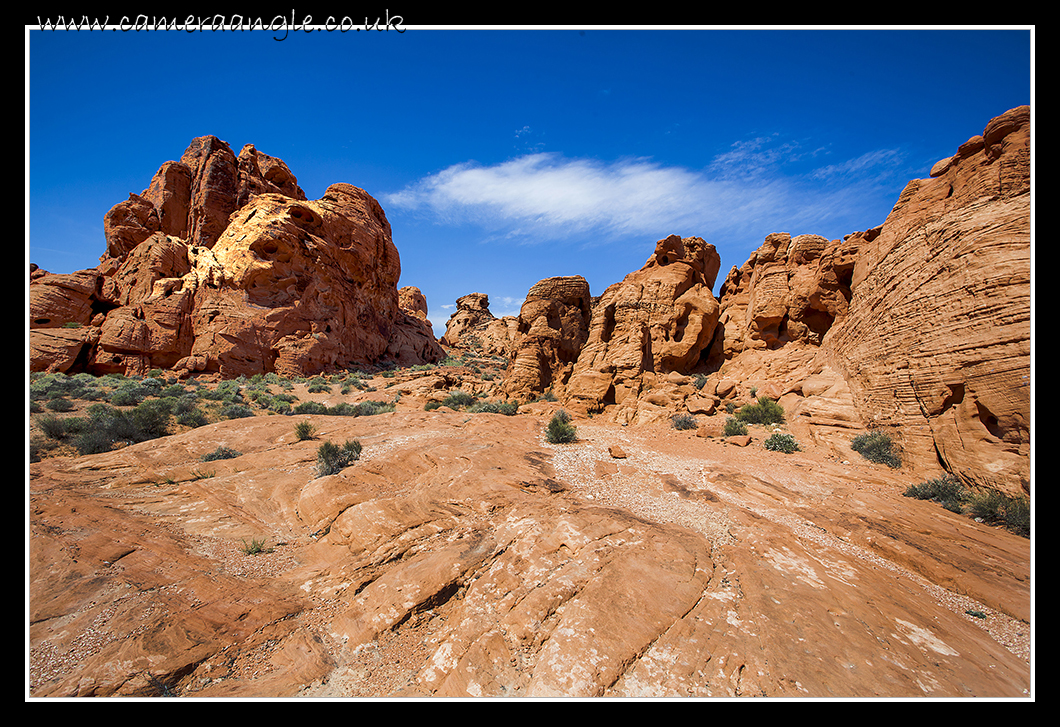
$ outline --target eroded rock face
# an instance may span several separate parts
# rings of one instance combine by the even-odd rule
[[[446,325],[446,331],[440,342],[448,347],[481,354],[507,356],[511,354],[514,335],[515,321],[514,317],[508,316],[497,318],[490,312],[488,295],[481,293],[472,293],[456,299],[457,310],[451,315]]]
[[[836,320],[846,316],[851,294],[850,288],[859,237],[853,236],[843,241],[830,241],[818,235],[800,235],[793,238],[788,233],[775,233],[767,237],[762,245],[741,268],[732,268],[720,290],[721,307],[718,332],[711,358],[716,362],[735,357],[745,350],[755,348],[776,348],[791,342],[818,345]]]
[[[683,374],[692,370],[710,345],[719,316],[719,306],[711,291],[720,266],[720,259],[714,247],[700,238],[671,236],[657,242],[655,251],[642,268],[606,290],[594,309],[587,340],[579,356],[567,388],[567,397],[573,406],[590,410],[613,404],[628,406],[657,380],[671,373]]]
[[[551,389],[557,395],[564,389],[588,335],[591,313],[591,298],[588,282],[580,276],[546,278],[531,287],[518,316],[511,363],[505,382],[505,392],[512,398],[525,402]]]
[[[970,483],[1014,492],[1029,492],[1030,362],[1030,109],[1020,106],[989,122],[983,132],[959,147],[956,155],[934,166],[931,178],[909,182],[878,234],[862,242],[852,278],[848,317],[825,338],[826,347],[849,383],[864,420],[901,431],[907,455],[922,462],[941,464]]]
[[[1029,663],[994,639],[965,608],[989,611],[989,624],[1030,617],[1029,541],[899,494],[911,477],[868,465],[839,465],[809,446],[796,456],[763,451],[757,443],[739,447],[662,427],[631,428],[578,418],[579,444],[556,446],[542,440],[547,415],[458,414],[410,409],[371,417],[316,417],[318,441],[299,441],[286,418],[265,416],[228,421],[98,455],[49,459],[30,465],[30,694],[35,697],[111,696],[254,697],[595,697],[1021,697],[1031,685]],[[313,468],[320,440],[363,442],[362,459],[337,474],[318,477]],[[223,444],[242,456],[210,463],[211,479],[197,478],[202,456]],[[267,552],[242,554],[241,545],[258,540]]]
[[[274,371],[295,376],[388,358],[403,365],[439,361],[444,355],[425,319],[400,310],[397,288],[401,264],[384,211],[367,192],[348,184],[331,185],[320,200],[308,201],[285,163],[245,145],[238,158],[225,143],[211,136],[194,140],[179,162],[164,163],[146,191],[115,206],[106,216],[107,251],[97,269],[68,276],[36,275],[31,282],[31,329],[74,323],[98,327],[98,344],[79,351],[76,357],[88,372],[142,374],[155,367],[185,372],[212,371],[227,377]],[[32,370],[69,370],[73,362],[58,362],[53,354],[31,365]]]

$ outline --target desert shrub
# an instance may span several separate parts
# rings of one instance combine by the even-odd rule
[[[566,411],[561,409],[554,414],[546,428],[546,437],[547,441],[554,444],[575,442],[577,438],[577,433],[576,429],[570,422],[570,416]]]
[[[208,424],[208,419],[205,413],[196,407],[176,414],[176,420],[178,424],[193,428],[197,428]]]
[[[518,404],[513,402],[494,402],[484,401],[473,404],[465,410],[470,413],[497,413],[510,416],[515,414],[518,409]]]
[[[774,432],[770,437],[765,440],[764,446],[767,450],[780,452],[789,454],[800,450],[799,446],[793,435],[779,432]]]
[[[273,548],[267,547],[265,539],[260,539],[252,538],[249,543],[244,539],[242,542],[241,552],[247,556],[273,552]]]
[[[359,405],[342,402],[334,406],[327,408],[327,414],[331,415],[346,416],[359,416]]]
[[[741,421],[752,424],[775,424],[784,422],[784,412],[782,407],[774,401],[764,396],[758,398],[757,403],[743,406],[736,413],[736,417]]]
[[[49,415],[38,419],[36,423],[46,437],[55,440],[59,440],[66,436],[67,431],[64,419],[53,415]]]
[[[1029,538],[1030,530],[1030,509],[1029,500],[1025,497],[1012,497],[991,489],[971,495],[968,499],[968,513],[988,523],[1002,526],[1010,531]]]
[[[74,445],[79,454],[83,455],[99,453],[108,451],[113,447],[114,441],[105,430],[90,429],[84,432],[76,438]]]
[[[49,400],[45,405],[48,410],[59,412],[67,412],[73,410],[74,406],[73,402],[66,398],[61,396]]]
[[[968,496],[967,490],[958,478],[951,474],[947,474],[942,476],[908,487],[903,494],[908,497],[921,500],[930,500],[941,504],[947,509],[958,513],[962,511],[964,503]]]
[[[425,411],[432,411],[437,409],[442,406],[442,401],[433,401],[427,403],[424,408]]]
[[[348,440],[341,446],[337,445],[330,441],[325,442],[318,447],[316,469],[318,476],[325,476],[335,474],[359,459],[362,449],[360,442],[356,440]]]
[[[324,404],[317,402],[308,401],[300,403],[292,409],[292,413],[298,415],[325,414],[328,410]]]
[[[694,387],[698,390],[702,390],[708,379],[706,375],[702,374],[697,374],[694,380]]]
[[[303,441],[311,439],[314,437],[317,427],[307,420],[297,423],[294,428],[296,437],[299,441]]]
[[[391,412],[395,410],[395,404],[389,402],[371,401],[360,402],[357,406],[357,416],[369,416],[387,412]]]
[[[894,446],[889,435],[881,431],[875,431],[859,435],[851,441],[851,448],[873,463],[884,464],[892,468],[899,468],[901,464],[900,458],[894,450]]]
[[[112,405],[117,406],[135,406],[141,403],[149,393],[146,388],[141,385],[137,382],[125,382],[114,391],[109,400]]]
[[[227,447],[228,446],[221,445],[215,450],[202,456],[201,461],[206,462],[227,459],[232,459],[243,455],[242,453]]]
[[[220,414],[223,418],[228,419],[248,418],[254,416],[253,410],[245,404],[232,402],[228,404],[221,409]]]
[[[475,397],[467,392],[456,390],[449,394],[441,403],[445,406],[455,409],[461,409],[475,403]]]
[[[679,430],[686,430],[695,429],[697,426],[697,422],[694,416],[687,414],[676,414],[671,417],[671,423],[673,428]]]
[[[322,381],[313,381],[307,388],[307,393],[331,393],[331,387],[326,383]]]
[[[723,432],[725,436],[733,436],[746,435],[748,432],[747,426],[741,421],[733,417],[728,417],[725,423]]]

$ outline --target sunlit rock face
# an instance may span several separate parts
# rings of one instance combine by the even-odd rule
[[[346,183],[333,184],[319,200],[308,200],[285,163],[246,145],[237,157],[225,142],[211,136],[194,140],[180,160],[163,163],[147,190],[116,205],[105,215],[106,250],[99,267],[70,278],[38,273],[31,283],[31,329],[77,324],[98,328],[98,334],[57,345],[54,333],[37,332],[30,369],[140,374],[155,368],[236,376],[274,371],[295,376],[388,360],[406,365],[439,361],[444,355],[425,320],[399,308],[400,259],[385,215],[377,200],[363,190]]]
[[[594,308],[587,339],[577,360],[566,392],[572,406],[589,410],[613,404],[630,406],[659,379],[671,373],[684,373],[695,367],[704,351],[709,348],[719,316],[719,306],[711,291],[720,267],[720,258],[714,246],[697,237],[682,238],[672,235],[657,243],[655,251],[642,268],[607,289]]]

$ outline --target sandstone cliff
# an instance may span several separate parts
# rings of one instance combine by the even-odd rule
[[[68,275],[50,275],[36,270],[30,286],[31,370],[143,374],[155,367],[183,372],[215,372],[224,377],[270,372],[296,376],[387,359],[404,365],[437,361],[444,356],[425,319],[401,310],[397,288],[401,264],[384,211],[367,192],[348,184],[331,185],[320,200],[308,201],[285,163],[246,145],[237,158],[227,144],[211,136],[194,140],[179,162],[166,162],[145,191],[115,206],[105,215],[106,252],[97,268]]]

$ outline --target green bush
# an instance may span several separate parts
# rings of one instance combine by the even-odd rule
[[[495,402],[483,401],[471,405],[465,410],[470,413],[497,413],[509,416],[514,415],[518,409],[518,404],[513,402]]]
[[[546,438],[548,442],[555,444],[576,442],[577,437],[577,430],[570,422],[570,416],[566,411],[561,409],[552,418],[546,428]]]
[[[856,436],[851,442],[851,448],[870,461],[876,463],[883,464],[894,469],[899,468],[901,464],[900,458],[894,450],[894,446],[889,435],[881,431],[875,431]]]
[[[325,476],[335,474],[359,459],[362,449],[360,442],[356,440],[347,440],[341,447],[329,441],[325,442],[318,447],[316,469],[318,476]]]
[[[254,416],[253,410],[247,405],[239,403],[231,403],[222,408],[220,414],[223,418],[228,419],[248,418]]]
[[[475,403],[475,397],[469,393],[458,390],[453,392],[442,401],[442,406],[446,406],[458,410],[471,405]]]
[[[732,417],[728,417],[725,423],[723,432],[725,437],[733,436],[746,435],[748,432],[747,426],[741,421]]]
[[[69,399],[59,396],[48,401],[45,406],[48,410],[59,412],[67,412],[73,410],[74,404]]]
[[[736,417],[743,422],[751,424],[775,424],[784,422],[784,412],[782,407],[774,401],[764,396],[758,398],[757,403],[743,406],[736,413]]]
[[[1030,533],[1030,507],[1029,500],[1025,497],[1012,497],[992,489],[974,494],[968,498],[968,506],[969,514],[990,524],[1000,525],[1012,532],[1028,538]]]
[[[205,413],[196,407],[180,413],[176,415],[176,419],[177,423],[183,426],[187,426],[193,428],[197,428],[205,425],[209,422]]]
[[[317,402],[308,401],[300,403],[292,409],[292,413],[298,415],[325,414],[328,410],[324,404]]]
[[[295,425],[295,433],[296,437],[299,441],[303,441],[311,439],[315,436],[316,428],[310,421],[306,420]]]
[[[55,440],[62,439],[67,433],[65,419],[53,415],[49,415],[37,419],[36,423],[46,437]]]
[[[928,500],[940,503],[962,503],[968,496],[967,490],[958,478],[951,474],[945,475],[910,486],[903,492],[904,496],[920,500]]]
[[[679,430],[686,430],[695,429],[697,426],[697,422],[694,416],[687,414],[676,414],[671,417],[671,423],[673,428]]]
[[[204,462],[236,458],[243,455],[242,453],[222,445],[215,450],[202,456],[201,459]]]
[[[764,442],[764,446],[767,450],[780,452],[789,454],[800,450],[799,446],[793,435],[783,433],[775,432]]]

